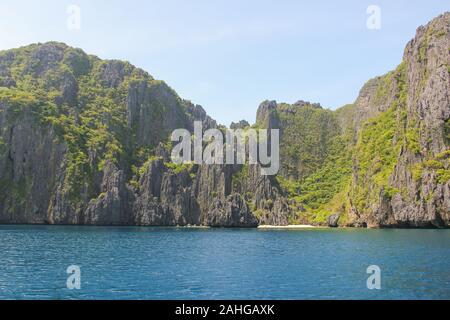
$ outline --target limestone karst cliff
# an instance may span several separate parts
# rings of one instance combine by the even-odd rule
[[[277,176],[262,176],[258,165],[176,165],[170,161],[170,133],[177,128],[185,128],[192,132],[194,121],[201,121],[204,128],[223,128],[207,115],[203,108],[179,97],[168,85],[126,62],[114,60],[103,60],[61,43],[49,42],[0,52],[0,223],[92,224],[97,225],[201,225],[235,227],[251,227],[263,224],[311,223],[319,225],[373,227],[450,227],[450,52],[450,13],[445,13],[417,30],[416,37],[407,44],[403,60],[396,70],[367,82],[354,103],[331,112],[318,104],[301,101],[291,104],[264,101],[257,110],[255,128],[280,129],[280,170]],[[251,126],[245,120],[231,125],[244,131]]]
[[[392,72],[368,81],[361,90],[356,101],[333,112],[322,108],[318,105],[301,101],[292,105],[271,103],[270,119],[259,113],[258,118],[265,119],[266,123],[277,123],[282,131],[281,147],[282,169],[278,178],[302,209],[300,216],[318,224],[383,227],[450,227],[450,169],[449,165],[450,83],[450,13],[445,13],[424,26],[418,28],[415,38],[407,44],[401,64]],[[265,104],[260,110],[270,110]]]
[[[286,206],[269,179],[259,177],[256,165],[249,168],[250,178],[236,188],[236,180],[243,166],[176,165],[169,160],[169,136],[174,129],[185,128],[192,131],[194,121],[201,121],[204,129],[217,127],[216,122],[207,116],[203,108],[181,98],[163,82],[155,80],[145,72],[123,61],[104,61],[61,43],[51,42],[0,52],[0,223],[88,224],[101,225],[170,225],[255,226],[260,223],[287,224]],[[272,200],[276,205],[260,217],[255,217],[255,210],[265,207],[265,200]],[[245,189],[252,193],[255,203],[251,206],[243,193]]]

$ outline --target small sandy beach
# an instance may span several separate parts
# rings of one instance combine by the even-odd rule
[[[327,228],[325,227],[309,225],[291,225],[283,226],[265,225],[259,225],[258,228],[261,229],[302,229],[321,228]]]

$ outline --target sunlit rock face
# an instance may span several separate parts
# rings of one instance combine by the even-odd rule
[[[129,63],[117,60],[103,60],[61,43],[49,42],[0,52],[0,223],[123,225],[204,225],[218,227],[254,227],[261,224],[271,225],[304,224],[365,227],[450,227],[450,221],[450,121],[450,13],[445,13],[417,30],[416,37],[407,44],[402,62],[396,70],[367,82],[354,103],[332,112],[319,104],[302,101],[290,104],[267,100],[261,103],[256,112],[256,123],[252,126],[244,120],[232,124],[232,129],[280,129],[280,168],[278,175],[263,176],[259,165],[226,164],[222,165],[190,164],[177,165],[171,162],[170,134],[175,129],[184,128],[193,133],[195,121],[200,121],[204,131],[211,128],[226,129],[208,116],[203,108],[179,97],[168,85]]]

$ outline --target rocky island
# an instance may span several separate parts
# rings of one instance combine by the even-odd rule
[[[259,225],[277,225],[302,224],[363,227],[450,227],[450,13],[446,12],[418,29],[415,38],[407,44],[402,61],[395,70],[367,82],[354,103],[332,111],[318,104],[301,101],[292,104],[264,101],[257,110],[255,125],[242,120],[232,124],[232,128],[257,128],[280,129],[280,172],[275,176],[261,176],[259,165],[177,165],[170,161],[170,133],[178,127],[192,131],[194,121],[201,121],[204,128],[224,128],[206,114],[203,108],[179,97],[168,85],[129,63],[116,60],[104,60],[62,43],[48,42],[0,52],[0,224],[56,224],[173,226],[200,225],[218,227],[255,227]]]

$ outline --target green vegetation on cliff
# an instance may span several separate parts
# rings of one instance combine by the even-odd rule
[[[416,38],[408,44],[403,61],[396,70],[366,82],[354,104],[332,111],[301,100],[292,104],[264,101],[258,110],[256,123],[252,128],[280,128],[280,171],[276,177],[257,177],[259,167],[246,165],[214,168],[152,161],[166,158],[169,150],[168,135],[176,128],[192,129],[194,120],[202,120],[206,128],[217,127],[201,108],[181,99],[170,87],[127,62],[112,60],[103,60],[57,42],[38,44],[0,52],[0,218],[6,221],[32,221],[44,222],[77,223],[107,221],[112,216],[118,221],[149,223],[198,223],[197,216],[214,225],[219,220],[243,216],[254,225],[256,219],[266,224],[305,223],[340,225],[403,226],[441,226],[448,223],[448,184],[450,180],[450,144],[448,48],[449,13],[439,17],[423,28],[419,28]],[[248,123],[241,121],[236,127],[250,128]],[[129,213],[136,208],[141,211],[135,216]],[[23,220],[13,220],[23,212]],[[44,179],[46,186],[38,186]],[[216,216],[209,220],[212,211]]]
[[[297,106],[293,105],[281,104],[278,110],[281,131],[280,152],[281,172],[284,177],[301,183],[311,174],[320,168],[323,164],[333,143],[333,139],[340,134],[340,128],[337,120],[332,111],[309,105]]]
[[[91,180],[101,172],[106,161],[118,164],[125,162],[140,166],[150,154],[151,148],[146,148],[147,152],[134,152],[135,136],[129,134],[127,119],[127,99],[130,82],[140,83],[145,82],[150,86],[161,84],[145,72],[136,68],[127,62],[115,61],[105,61],[93,56],[86,55],[83,51],[69,47],[61,43],[51,42],[43,45],[36,44],[16,49],[0,52],[0,68],[4,69],[12,86],[3,88],[0,80],[0,102],[7,106],[9,115],[23,116],[29,113],[26,108],[36,117],[43,127],[51,125],[60,137],[60,142],[67,145],[65,181],[67,191],[75,198],[80,196],[83,188],[92,186]],[[94,196],[94,190],[89,190],[90,197]],[[157,110],[163,111],[163,106]]]

